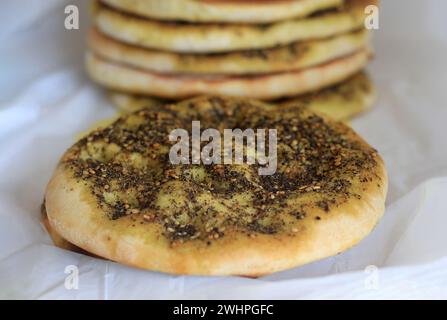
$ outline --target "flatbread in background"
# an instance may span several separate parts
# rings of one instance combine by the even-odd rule
[[[133,95],[119,92],[115,91],[108,92],[108,96],[113,105],[122,113],[130,113],[146,107],[151,107],[161,105],[165,103],[168,103],[167,100],[158,99],[153,97],[137,95]]]
[[[107,88],[128,93],[152,96],[160,98],[176,100],[201,95],[219,95],[237,97],[244,97],[265,100],[272,100],[286,97],[290,97],[314,91],[342,82],[363,69],[370,59],[370,51],[363,50],[348,56],[337,59],[325,64],[297,71],[251,76],[228,76],[170,75],[151,72],[132,68],[111,62],[93,54],[89,53],[86,58],[87,69],[92,79],[103,86]]]
[[[350,33],[339,35],[326,39],[303,41],[280,47],[269,49],[252,50],[215,54],[186,54],[155,50],[140,47],[123,43],[106,36],[94,29],[89,34],[89,49],[97,55],[111,61],[140,69],[162,73],[213,74],[243,75],[290,71],[311,67],[330,61],[369,47],[369,33],[363,29]]]
[[[205,53],[270,48],[305,40],[325,38],[353,31],[364,27],[365,14],[364,10],[367,5],[377,3],[377,0],[347,0],[346,5],[341,9],[317,14],[308,18],[287,20],[269,24],[197,24],[166,22],[145,19],[123,13],[100,4],[94,11],[93,18],[96,26],[103,34],[120,41],[144,47],[168,51]]]
[[[318,11],[333,8],[341,5],[343,0],[245,0],[241,1],[229,0],[102,0],[103,3],[115,8],[132,14],[139,15],[158,20],[167,20],[197,22],[256,23],[265,23],[294,18],[298,18],[306,16]]]
[[[341,83],[328,88],[293,98],[272,102],[284,105],[297,105],[306,107],[315,112],[324,114],[335,120],[346,120],[356,116],[370,109],[376,98],[376,90],[373,83],[365,73],[362,72]],[[108,95],[114,106],[116,106],[120,112],[127,113],[133,112],[145,107],[151,107],[173,102],[152,97],[133,95],[111,91]]]
[[[371,80],[364,72],[360,72],[349,79],[337,85],[314,92],[303,95],[296,98],[292,98],[281,102],[282,106],[297,105],[303,106],[314,112],[324,114],[335,120],[348,120],[360,114],[369,110],[373,105],[376,100],[377,96],[375,85]]]

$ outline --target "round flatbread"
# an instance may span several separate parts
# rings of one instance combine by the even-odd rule
[[[109,91],[108,96],[110,100],[117,109],[122,113],[129,113],[134,112],[143,108],[152,107],[159,105],[162,105],[169,102],[166,100],[160,99],[148,96],[134,95],[124,93],[116,91]]]
[[[251,25],[245,24],[196,24],[167,22],[145,19],[123,13],[100,4],[94,12],[94,19],[96,27],[105,35],[123,42],[149,48],[177,52],[192,52],[201,53],[222,52],[268,48],[300,41],[325,38],[353,31],[363,27],[365,19],[365,5],[377,3],[377,0],[347,0],[346,5],[341,9],[317,14],[307,18],[281,21],[276,23]]]
[[[370,109],[376,99],[376,90],[374,84],[365,73],[361,72],[339,84],[314,92],[297,97],[275,102],[284,105],[288,105],[293,104],[305,107],[312,111],[324,114],[335,120],[348,120]],[[111,91],[109,97],[113,104],[117,107],[120,112],[127,113],[133,112],[145,107],[151,107],[172,102],[146,96],[131,95],[119,92]]]
[[[102,2],[110,6],[129,13],[159,20],[177,20],[195,22],[267,23],[286,19],[303,17],[311,14],[317,11],[333,8],[341,5],[343,0],[262,0],[252,1],[246,0],[242,1],[226,0],[102,0]]]
[[[369,110],[373,105],[376,100],[377,96],[376,88],[371,80],[365,73],[361,72],[341,83],[324,89],[286,100],[281,102],[282,106],[299,105],[308,108],[311,112],[321,113],[335,120],[348,120],[360,114]]]
[[[89,39],[89,47],[92,52],[101,57],[114,62],[145,70],[163,73],[212,74],[243,75],[290,71],[311,67],[348,55],[368,47],[369,43],[368,31],[362,29],[356,32],[340,35],[327,39],[305,41],[270,49],[241,51],[237,52],[214,54],[183,54],[147,49],[122,43],[106,36],[95,30],[91,31]]]
[[[137,69],[114,63],[92,54],[87,54],[86,63],[88,72],[93,80],[107,88],[129,93],[146,95],[173,100],[207,94],[212,95],[222,95],[236,97],[246,97],[264,100],[270,100],[297,95],[317,90],[341,82],[363,69],[370,59],[370,51],[363,50],[353,54],[330,62],[325,64],[297,71],[251,76],[219,76],[163,74]]]
[[[65,153],[47,188],[45,198],[47,214],[52,228],[69,242],[89,252],[111,260],[146,269],[177,274],[258,276],[294,267],[336,254],[353,246],[370,233],[384,212],[387,178],[383,163],[377,152],[349,128],[340,122],[334,122],[296,105],[283,107],[247,100],[202,97],[175,104],[144,109],[123,117],[108,127],[95,131],[75,144]],[[172,143],[168,137],[173,129],[183,128],[189,131],[193,120],[199,120],[202,129],[215,128],[222,133],[227,128],[277,129],[277,171],[272,175],[259,175],[260,164],[223,165],[219,164],[171,164],[168,156]]]

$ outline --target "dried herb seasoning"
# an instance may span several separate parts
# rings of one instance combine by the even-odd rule
[[[331,213],[331,209],[358,195],[354,190],[359,190],[359,186],[379,179],[374,174],[376,165],[376,151],[353,139],[351,129],[340,123],[329,122],[299,106],[293,105],[279,108],[258,103],[214,97],[193,100],[177,105],[153,106],[122,117],[106,128],[96,130],[75,144],[65,155],[63,163],[80,183],[84,184],[110,219],[132,218],[145,224],[157,224],[162,226],[164,236],[176,243],[201,240],[211,244],[234,229],[254,238],[257,234],[274,235],[279,232],[299,233],[298,224],[309,219],[316,221]],[[270,176],[258,176],[258,164],[250,165],[171,165],[168,155],[172,143],[168,138],[170,131],[177,128],[190,129],[192,120],[200,120],[202,128],[234,129],[259,128],[277,129],[278,149],[276,173]],[[317,208],[321,214],[314,216],[307,214]]]

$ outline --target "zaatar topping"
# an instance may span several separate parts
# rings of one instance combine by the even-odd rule
[[[76,143],[64,157],[63,163],[78,181],[84,184],[110,219],[132,219],[148,225],[155,224],[160,226],[164,237],[176,245],[189,241],[203,241],[208,245],[230,235],[235,231],[241,232],[252,238],[258,235],[274,235],[283,231],[292,236],[300,233],[300,224],[310,219],[321,220],[320,216],[306,215],[309,210],[317,208],[324,214],[331,214],[331,209],[351,199],[358,199],[356,186],[377,181],[378,177],[373,174],[376,165],[376,151],[354,140],[350,129],[339,123],[331,123],[299,106],[289,106],[280,108],[264,105],[255,105],[251,102],[225,99],[216,97],[188,102],[182,105],[168,105],[147,108],[123,117],[104,129],[98,129]],[[259,164],[247,165],[171,165],[168,155],[172,143],[168,138],[170,131],[177,128],[190,129],[192,120],[200,120],[202,128],[232,129],[261,128],[278,129],[278,168],[275,174],[268,176],[258,176]]]

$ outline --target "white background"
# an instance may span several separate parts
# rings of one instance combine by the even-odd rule
[[[54,247],[40,223],[39,209],[46,185],[61,154],[75,141],[77,134],[101,119],[113,115],[114,111],[99,89],[89,82],[83,71],[84,34],[88,27],[88,1],[73,1],[81,10],[81,31],[66,31],[63,26],[65,1],[47,0],[9,0],[0,2],[0,298],[202,298],[447,298],[447,98],[447,18],[447,2],[443,0],[382,0],[380,28],[375,34],[376,57],[369,69],[379,88],[380,100],[373,111],[358,118],[353,123],[354,128],[379,150],[385,160],[390,176],[390,187],[385,217],[370,236],[354,248],[340,255],[302,267],[255,280],[232,277],[198,277],[172,276],[135,269],[63,251]],[[80,268],[79,290],[64,289],[64,270],[67,265],[76,265]]]

